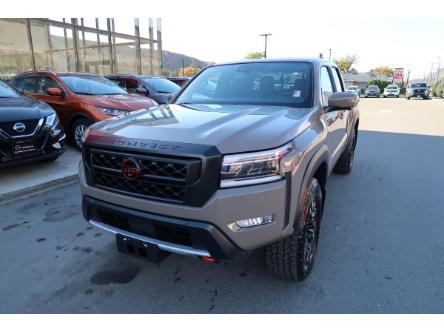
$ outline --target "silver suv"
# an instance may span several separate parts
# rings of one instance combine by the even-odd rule
[[[118,249],[126,254],[158,262],[170,252],[199,257],[208,262],[238,258],[258,248],[265,248],[267,267],[278,277],[294,280],[304,280],[311,271],[316,254],[329,173],[348,174],[352,169],[359,124],[358,95],[345,91],[339,68],[321,59],[281,60],[260,60],[215,65],[201,71],[170,104],[152,108],[119,119],[109,120],[91,126],[84,137],[83,160],[80,169],[84,216],[92,225],[115,234]]]

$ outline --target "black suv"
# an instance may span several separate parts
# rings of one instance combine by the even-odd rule
[[[55,161],[64,151],[64,143],[65,135],[59,123],[58,117],[52,108],[44,102],[32,99],[21,95],[10,87],[5,82],[0,81],[0,167],[13,164],[27,162],[33,160],[38,160]]]
[[[160,104],[167,104],[171,96],[178,92],[181,88],[180,86],[165,78],[153,76],[151,76],[121,75],[118,74],[114,75],[108,75],[106,78],[118,84],[122,88],[126,89],[130,93],[134,93],[149,97]]]

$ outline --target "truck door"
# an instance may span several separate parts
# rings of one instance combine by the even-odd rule
[[[347,120],[347,111],[343,110],[333,110],[328,108],[328,99],[333,92],[339,91],[343,91],[343,86],[336,71],[338,83],[336,81],[332,72],[336,70],[326,66],[321,67],[321,97],[325,113],[325,120],[328,127],[328,131],[327,144],[331,161],[330,168],[333,168],[342,152],[344,146],[346,142],[347,138],[346,124]]]

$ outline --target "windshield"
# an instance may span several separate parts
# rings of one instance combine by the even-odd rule
[[[358,90],[358,87],[356,86],[351,86],[346,89],[349,90],[353,91]]]
[[[379,89],[378,86],[376,86],[372,85],[374,86],[370,86],[369,85],[368,90],[378,90]]]
[[[413,88],[427,88],[427,84],[425,83],[414,83],[410,86]]]
[[[253,62],[247,63],[214,66],[205,70],[189,83],[183,92],[176,101],[177,104],[233,104],[256,105],[270,105],[308,108],[312,106],[313,97],[312,80],[312,65],[305,62]]]
[[[149,87],[153,89],[158,93],[168,93],[168,94],[177,92],[181,89],[178,85],[166,79],[162,78],[141,78],[141,81]]]
[[[395,85],[390,85],[386,87],[388,88],[387,89],[395,90],[399,88]]]
[[[5,83],[2,81],[0,81],[0,98],[18,97],[20,95]]]
[[[128,93],[111,81],[107,79],[97,76],[84,75],[82,76],[64,75],[66,76],[60,76],[61,80],[68,86],[70,90],[76,94],[91,95],[125,95]]]

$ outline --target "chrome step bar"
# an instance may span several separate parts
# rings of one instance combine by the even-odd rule
[[[88,222],[95,227],[107,232],[114,234],[118,234],[144,242],[148,243],[155,244],[162,250],[173,253],[184,255],[197,256],[201,257],[202,256],[211,257],[208,251],[204,250],[195,249],[191,247],[186,246],[167,242],[144,236],[140,235],[117,228],[92,219],[91,218]]]

